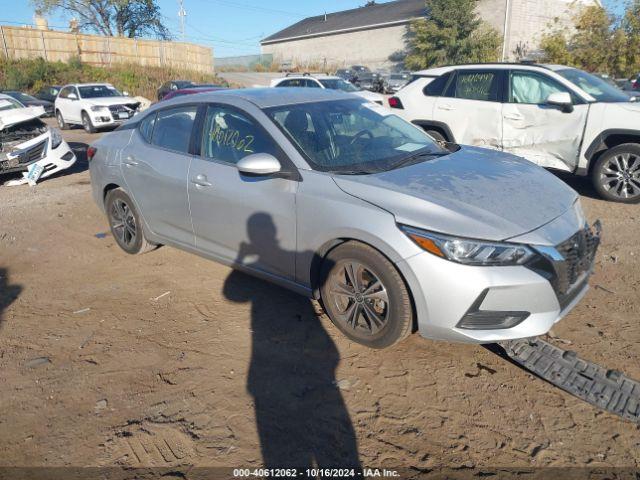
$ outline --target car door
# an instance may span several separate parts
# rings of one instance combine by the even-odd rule
[[[187,105],[165,109],[149,115],[142,120],[139,127],[132,134],[130,142],[121,152],[121,169],[127,188],[152,232],[168,240],[178,244],[193,247],[194,237],[190,218],[187,186],[189,169],[192,156],[189,152],[192,132],[198,105]]]
[[[82,120],[81,115],[83,107],[83,103],[79,91],[79,89],[75,87],[72,87],[68,97],[67,98],[68,104],[67,108],[68,112],[68,119],[72,121],[80,124]],[[72,97],[75,95],[75,98]]]
[[[508,82],[508,98],[503,107],[503,149],[507,151],[521,156],[541,166],[573,171],[576,167],[588,112],[590,106],[559,82],[545,74],[527,70],[510,70]],[[552,93],[565,92],[570,94],[574,103],[571,110],[547,104],[546,100]]]
[[[72,100],[67,97],[73,91],[73,87],[64,87],[60,92],[56,100],[55,104],[56,108],[60,111],[66,123],[67,121],[72,120],[71,115],[72,117],[71,106]]]
[[[297,181],[276,176],[267,177],[245,176],[238,171],[236,165],[239,160],[254,153],[269,153],[285,164],[288,160],[274,141],[253,117],[244,111],[229,105],[211,104],[203,111],[201,149],[200,156],[193,158],[189,175],[189,193],[191,216],[195,234],[197,248],[224,261],[237,263],[258,271],[292,280],[295,274],[296,222],[295,195],[298,185]]]
[[[447,125],[452,133],[457,143],[492,148],[500,148],[502,133],[502,102],[504,71],[497,69],[460,69],[453,74],[443,95],[436,100],[433,112],[433,119]]]

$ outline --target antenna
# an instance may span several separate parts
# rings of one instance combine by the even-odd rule
[[[179,19],[180,17],[181,33],[181,37],[182,41],[185,41],[185,18],[187,15],[187,13],[183,5],[183,0],[178,0],[179,6],[180,7],[178,13]]]

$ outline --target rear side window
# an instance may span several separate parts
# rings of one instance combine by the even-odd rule
[[[140,124],[139,129],[140,133],[145,140],[150,144],[152,140],[153,131],[156,120],[156,114],[152,114],[145,118]]]
[[[154,123],[152,137],[152,144],[159,147],[187,154],[189,150],[189,145],[197,110],[197,106],[188,106],[169,109],[158,112],[157,117]]]
[[[499,98],[501,75],[498,71],[485,70],[475,71],[463,70],[457,72],[455,77],[447,89],[446,96],[449,97],[472,100],[489,101],[498,102]]]
[[[442,95],[452,73],[447,73],[443,75],[434,79],[428,84],[427,84],[423,90],[423,93],[427,96],[440,96]]]
[[[258,126],[254,120],[242,112],[229,107],[213,105],[208,107],[205,119],[201,152],[204,157],[234,164],[246,156],[256,153],[267,153],[277,157],[278,149],[271,137]]]

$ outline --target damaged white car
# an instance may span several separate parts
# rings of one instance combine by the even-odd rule
[[[120,92],[110,84],[72,84],[62,88],[55,101],[55,113],[59,127],[63,130],[74,124],[82,126],[87,133],[94,133],[99,129],[117,127],[135,115],[140,109],[141,102],[131,98],[125,93]]]
[[[39,179],[48,177],[73,165],[76,160],[75,154],[64,140],[59,130],[48,126],[39,118],[46,113],[42,107],[25,107],[18,101],[6,95],[0,94],[0,175],[18,172],[23,172],[23,178],[9,181],[5,185],[35,184]]]
[[[600,78],[578,69],[559,65],[515,64],[481,64],[435,68],[414,73],[414,80],[389,100],[390,106],[401,116],[426,130],[435,139],[496,149],[513,153],[544,167],[591,177],[596,190],[605,199],[627,203],[640,203],[640,104],[630,101],[629,96]]]

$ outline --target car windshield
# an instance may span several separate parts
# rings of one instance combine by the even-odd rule
[[[340,79],[319,79],[320,83],[327,89],[338,90],[348,92],[354,92],[359,91],[357,87],[350,83],[344,80]]]
[[[558,70],[557,73],[574,84],[593,97],[599,102],[628,102],[630,97],[616,87],[613,86],[603,79],[578,69],[571,68]]]
[[[284,133],[288,136],[316,170],[347,174],[366,174],[389,170],[424,160],[429,156],[441,156],[450,153],[433,141],[426,133],[379,105],[355,99],[289,105],[269,108],[265,110],[267,114]]]
[[[12,91],[14,92],[8,92],[6,93],[22,103],[34,101],[38,101],[37,99],[30,95],[22,93],[23,92]]]
[[[11,109],[22,108],[24,107],[21,103],[14,99],[9,97],[2,97],[4,98],[0,98],[0,111],[13,110]]]
[[[112,86],[102,85],[93,85],[91,86],[84,86],[78,87],[80,94],[82,98],[94,98],[113,97],[122,96],[122,94]]]

